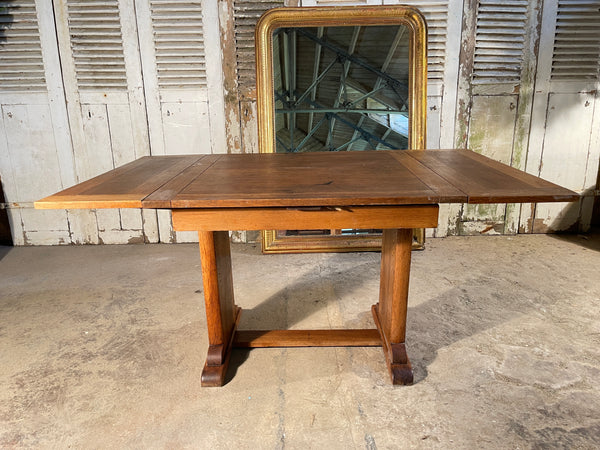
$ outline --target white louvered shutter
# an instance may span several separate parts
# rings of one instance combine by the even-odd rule
[[[459,136],[459,144],[498,161],[521,168],[526,160],[525,150],[527,143],[527,133],[514,131],[528,129],[528,110],[531,106],[534,77],[523,75],[530,72],[535,57],[526,52],[533,47],[536,27],[535,8],[525,0],[479,0],[473,27],[474,36],[463,36],[463,42],[474,41],[474,51],[463,46],[463,58],[468,61],[472,57],[471,73],[461,72],[462,76],[468,77],[461,86],[468,86],[465,91],[459,90],[459,97],[463,96],[461,105],[470,105],[462,111],[456,129],[461,130],[463,122],[468,124],[468,132]],[[519,207],[507,208],[505,204],[485,205],[464,205],[459,222],[459,234],[511,234],[517,232],[519,219]],[[529,97],[524,98],[521,92],[526,92]]]
[[[141,157],[149,153],[148,132],[133,1],[126,0],[54,0],[54,8],[57,33],[70,125],[77,178],[82,181]],[[121,243],[141,241],[157,242],[156,219],[136,209],[118,210],[78,211],[72,221],[75,227],[79,227],[82,242]]]
[[[0,90],[5,91],[15,90],[24,91],[45,91],[46,85],[39,31],[34,0],[22,0],[20,1],[6,1],[0,2]]]
[[[218,2],[211,0],[135,0],[137,26],[139,33],[139,41],[151,147],[153,155],[176,154],[226,153],[223,83],[223,63],[221,55],[220,30]],[[161,242],[186,242],[197,241],[197,233],[172,231],[170,212],[158,211],[159,233]]]
[[[71,141],[68,132],[68,124],[51,4],[41,0],[0,1],[0,172],[7,203],[5,206],[10,217],[15,245],[44,245],[72,242],[65,211],[38,211],[33,208],[33,202],[74,182]]]
[[[205,0],[137,0],[136,5],[145,89],[147,93],[148,114],[153,154],[171,154],[225,152],[224,143],[223,81],[218,10],[216,2]]]

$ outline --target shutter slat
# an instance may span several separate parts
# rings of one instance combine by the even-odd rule
[[[0,46],[0,90],[13,90],[44,91],[46,85],[40,38],[38,30],[36,9],[34,0],[23,0],[16,2],[0,2],[0,24],[2,24],[2,42]]]

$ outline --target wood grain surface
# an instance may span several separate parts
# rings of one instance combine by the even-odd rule
[[[76,208],[242,208],[273,207],[410,205],[448,203],[504,203],[574,201],[580,197],[574,192],[467,150],[428,150],[422,151],[328,152],[292,154],[243,154],[145,157],[36,202],[36,208],[45,209]]]
[[[141,208],[143,200],[188,167],[204,159],[207,155],[194,155],[192,156],[160,156],[144,157],[69,188],[58,193],[37,201],[34,205],[36,209],[83,209],[106,208]]]
[[[469,150],[433,150],[431,151],[406,151],[407,154],[421,163],[459,189],[467,194],[469,203],[473,204],[490,203],[560,202],[577,200],[579,196],[574,192],[481,155]]]

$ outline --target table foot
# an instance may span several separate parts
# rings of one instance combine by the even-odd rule
[[[229,358],[222,364],[217,366],[211,366],[206,363],[203,370],[201,377],[201,387],[220,387],[224,385],[225,377],[227,370],[229,362]]]
[[[409,385],[413,383],[414,378],[411,364],[406,352],[405,343],[390,343],[389,339],[381,325],[378,309],[379,304],[372,305],[372,311],[375,323],[380,334],[381,338],[384,355],[392,383],[395,385]]]
[[[404,355],[403,362],[393,361],[386,354],[386,361],[391,379],[393,385],[408,385],[412,384],[414,379],[412,367],[406,352],[404,343],[401,344],[392,344],[392,353],[397,354],[401,353]]]
[[[231,331],[231,335],[227,346],[221,345],[209,345],[206,361],[201,377],[201,387],[219,387],[224,385],[227,371],[232,351],[234,338],[241,314],[241,308],[236,307],[236,317]]]

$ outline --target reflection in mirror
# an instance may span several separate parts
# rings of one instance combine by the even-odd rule
[[[409,145],[409,33],[405,25],[385,25],[381,26],[359,26],[303,27],[277,28],[273,34],[273,81],[275,108],[275,147],[277,152],[337,151],[391,149],[407,149]]]

